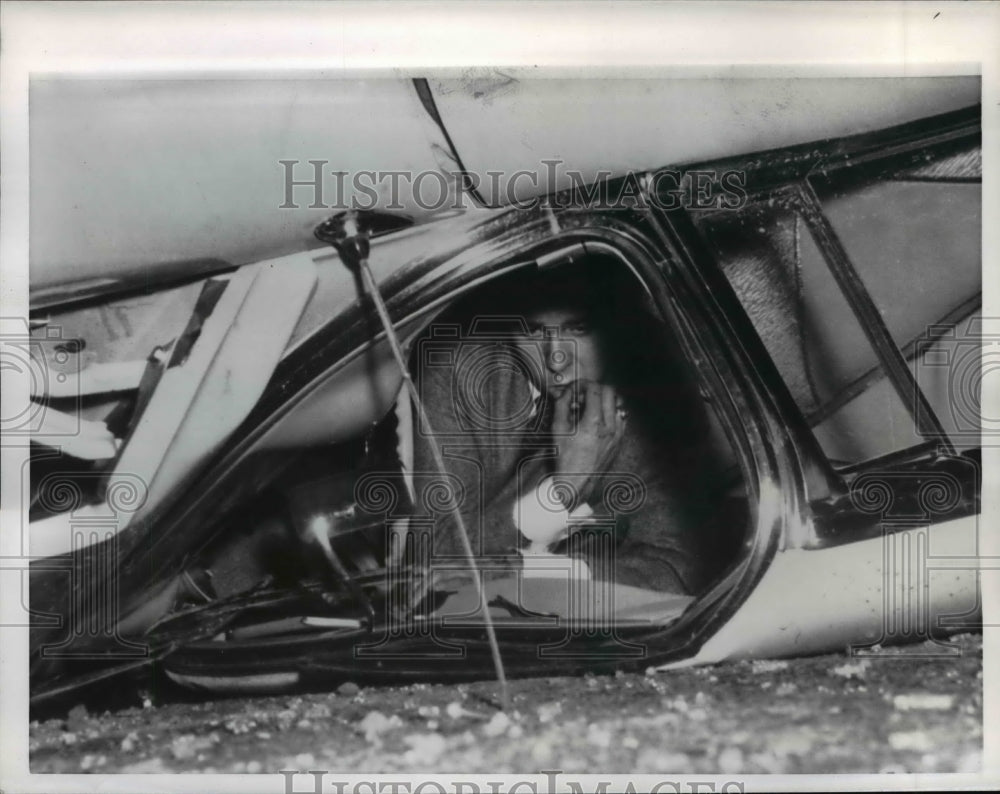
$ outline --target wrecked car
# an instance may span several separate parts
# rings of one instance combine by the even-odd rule
[[[359,682],[469,679],[582,673],[792,656],[839,650],[874,654],[884,645],[916,641],[949,654],[947,636],[979,627],[981,159],[978,81],[923,82],[886,109],[879,92],[820,100],[816,85],[789,88],[796,126],[776,110],[749,122],[736,111],[771,88],[747,85],[745,97],[714,103],[713,136],[700,136],[697,119],[662,126],[696,107],[696,84],[641,92],[620,141],[595,133],[594,152],[558,126],[581,123],[573,117],[520,125],[554,88],[495,78],[475,90],[426,79],[341,86],[334,102],[320,95],[327,81],[302,82],[294,99],[273,85],[110,85],[85,85],[33,85],[32,158],[96,156],[93,166],[67,168],[54,186],[32,185],[31,319],[24,336],[32,377],[29,525],[32,700],[36,702],[154,667],[182,686],[214,692],[272,692]],[[452,514],[463,495],[442,469],[416,470],[413,450],[435,431],[423,424],[425,368],[470,340],[448,335],[511,274],[578,267],[597,260],[620,281],[615,316],[655,318],[642,344],[669,352],[672,371],[696,396],[679,420],[698,427],[716,471],[709,483],[711,576],[683,594],[608,580],[580,591],[580,572],[558,548],[529,564],[480,554],[443,561],[406,539]],[[437,180],[437,206],[418,190],[398,207],[374,180],[349,184],[351,207],[328,173],[360,170],[359,145],[384,156],[386,171],[426,168],[459,176]],[[513,174],[547,131],[576,172],[491,184],[488,169]],[[134,185],[155,207],[102,182],[99,157],[124,156],[147,151]],[[251,197],[239,166],[266,159],[271,192]],[[418,599],[406,587],[435,564],[468,579],[444,588],[427,579]],[[217,129],[195,114],[163,124],[178,105],[225,109]],[[336,111],[354,100],[377,110],[345,120]],[[226,192],[226,207],[191,198],[204,189]],[[420,132],[411,139],[385,121],[394,112]],[[634,509],[626,492],[613,507],[624,516]]]

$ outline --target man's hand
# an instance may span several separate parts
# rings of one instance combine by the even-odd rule
[[[586,477],[575,504],[566,504],[567,509],[574,509],[580,502],[589,501],[596,476],[605,472],[613,457],[624,433],[625,421],[621,398],[613,386],[594,382],[574,384],[557,398],[554,405],[552,428],[558,447],[556,474],[571,476],[578,482]]]

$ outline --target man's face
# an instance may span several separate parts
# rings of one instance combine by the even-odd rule
[[[589,381],[603,382],[607,369],[599,339],[591,319],[585,310],[571,307],[553,307],[533,310],[525,315],[529,333],[516,339],[515,344],[520,351],[536,364],[536,370],[544,376],[544,382],[537,385],[542,389],[557,397],[575,381],[581,383]]]

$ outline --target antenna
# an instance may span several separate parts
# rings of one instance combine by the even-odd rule
[[[398,338],[368,262],[371,238],[404,228],[412,224],[412,220],[384,212],[348,210],[333,216],[315,229],[315,237],[335,247],[344,265],[353,273],[360,275],[365,289],[371,297],[407,390],[415,407],[439,474],[443,477],[447,476],[442,454],[422,401],[412,379]],[[472,573],[480,602],[485,607],[483,611],[486,631],[497,676],[501,689],[501,709],[507,711],[510,706],[508,687],[494,627],[485,596],[481,574],[476,565],[468,533],[457,504],[451,506],[452,517],[459,532],[461,543]]]

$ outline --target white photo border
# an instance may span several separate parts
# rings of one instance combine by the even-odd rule
[[[183,74],[323,71],[340,76],[379,73],[412,74],[486,66],[517,67],[552,76],[668,74],[729,77],[983,75],[983,218],[1000,218],[1000,7],[994,3],[818,2],[624,3],[620,2],[484,3],[142,2],[5,2],[0,7],[4,43],[0,55],[0,214],[0,316],[27,317],[28,190],[28,79],[34,74]],[[28,767],[27,631],[7,628],[0,643],[0,786],[5,792],[120,791],[285,791],[281,775],[29,775]],[[984,661],[984,769],[981,775],[744,776],[748,789],[783,790],[1000,786],[1000,679],[997,666]],[[4,446],[2,456],[3,527],[20,526],[19,475],[27,450]],[[984,223],[984,317],[1000,314],[996,261],[999,248],[995,224]],[[983,527],[998,526],[998,449],[984,449]],[[983,570],[984,624],[1000,625],[1000,570]],[[15,577],[0,577],[0,626],[21,601]],[[3,399],[27,402],[27,385],[3,371]],[[984,631],[984,659],[1000,659],[1000,631]],[[17,537],[0,532],[0,558],[17,555]],[[1000,537],[982,536],[984,556],[1000,559]],[[997,406],[996,385],[984,381],[983,406]],[[473,775],[462,778],[482,784],[504,777]],[[635,786],[650,776],[633,776]],[[544,785],[544,775],[529,777]]]

